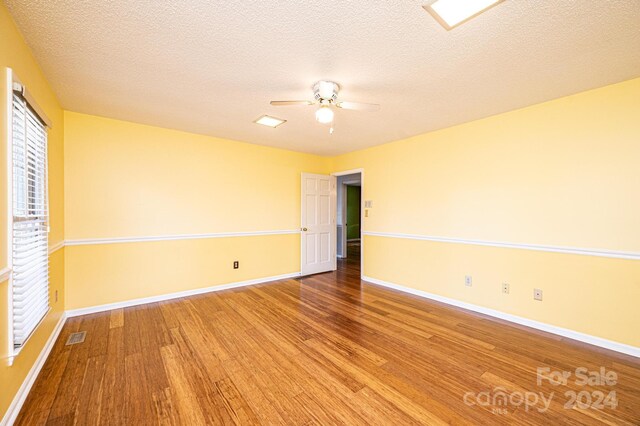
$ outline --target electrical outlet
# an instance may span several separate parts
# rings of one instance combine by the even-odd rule
[[[541,289],[534,289],[534,300],[542,301],[543,299],[543,293]]]
[[[502,284],[502,293],[507,294],[509,294],[509,283],[505,283],[507,282],[503,283]]]
[[[472,276],[468,275],[466,276],[465,277],[465,286],[472,286]]]
[[[239,269],[239,261],[234,261],[233,264],[233,269]]]

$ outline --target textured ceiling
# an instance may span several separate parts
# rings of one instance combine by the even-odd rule
[[[421,7],[428,0],[321,0],[305,1],[249,0],[141,0],[135,1],[5,0],[65,109],[316,154],[338,154],[407,137],[640,76],[640,1],[550,0],[508,0],[452,31],[446,31]],[[269,100],[312,98],[310,86],[319,79],[335,80],[342,85],[341,100],[380,103],[380,112],[337,111],[334,135],[329,135],[327,127],[315,123],[313,107],[271,107]],[[251,123],[262,114],[271,114],[289,121],[275,130]]]

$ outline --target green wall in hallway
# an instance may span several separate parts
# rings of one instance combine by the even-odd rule
[[[360,218],[361,196],[361,188],[358,186],[347,186],[347,239],[360,239]]]

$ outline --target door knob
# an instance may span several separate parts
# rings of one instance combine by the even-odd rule
[[[307,228],[305,227],[301,229],[302,231],[306,232],[307,230]]]

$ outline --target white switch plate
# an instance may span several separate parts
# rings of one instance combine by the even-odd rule
[[[372,208],[373,204],[372,200],[365,200],[365,208]]]

